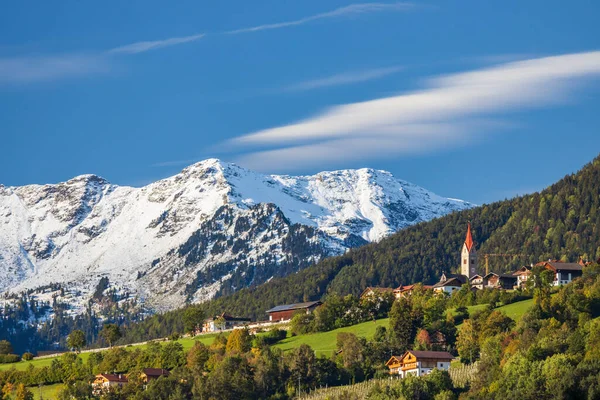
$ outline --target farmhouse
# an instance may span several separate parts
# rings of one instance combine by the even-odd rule
[[[530,266],[524,266],[519,269],[512,274],[517,277],[517,282],[516,287],[519,288],[523,288],[525,285],[531,274],[532,267]]]
[[[286,305],[280,305],[266,311],[267,314],[269,314],[269,321],[287,321],[291,319],[295,313],[300,312],[304,312],[307,314],[311,313],[316,308],[323,303],[320,301],[312,301],[310,302],[298,303]]]
[[[401,356],[392,356],[385,365],[388,366],[390,375],[400,375],[401,378],[407,377],[408,375],[421,376],[429,374],[434,369],[448,370],[450,367],[450,363],[454,356],[447,352],[435,351],[419,351],[409,350]]]
[[[480,290],[483,289],[484,285],[484,280],[482,275],[476,274],[469,279],[470,284],[472,288],[476,288]]]
[[[466,275],[458,274],[453,274],[444,272],[441,276],[439,282],[442,283],[454,278],[455,279],[460,283],[463,284],[467,283],[469,280]]]
[[[463,284],[462,281],[456,278],[450,278],[445,281],[441,281],[437,283],[433,286],[433,290],[438,293],[444,293],[451,294],[455,291],[460,290]]]
[[[222,313],[221,315],[215,316],[205,321],[203,325],[203,332],[215,332],[221,330],[227,330],[232,329],[237,326],[241,326],[246,325],[251,322],[251,318],[234,317],[226,313]]]
[[[505,289],[513,289],[517,285],[518,279],[514,274],[500,274],[491,272],[483,277],[483,285],[488,288]]]
[[[549,261],[536,264],[536,266],[542,266],[549,270],[553,271],[555,274],[553,285],[558,286],[570,283],[574,279],[582,276],[583,270],[583,265],[579,263],[571,263],[556,261]]]
[[[121,387],[126,384],[128,380],[126,376],[121,374],[97,374],[92,384],[92,390],[95,395],[100,395],[104,392],[108,391],[110,388]]]

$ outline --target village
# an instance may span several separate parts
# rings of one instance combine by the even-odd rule
[[[486,274],[479,273],[478,256],[470,224],[468,224],[466,235],[461,251],[461,274],[454,274],[444,272],[437,283],[433,285],[426,285],[419,283],[414,283],[393,288],[377,287],[366,287],[360,296],[361,300],[369,298],[376,298],[386,293],[392,293],[396,299],[410,295],[418,287],[443,295],[450,295],[468,283],[472,291],[487,289],[504,290],[524,289],[534,267],[542,267],[554,273],[553,287],[564,285],[581,276],[586,263],[582,260],[576,263],[553,260],[543,261],[534,265],[524,266],[511,273],[500,273],[488,271],[488,257],[496,255],[483,255],[486,260]],[[247,328],[255,330],[262,327],[288,323],[298,313],[311,313],[322,304],[321,300],[276,306],[266,311],[269,321],[253,322],[248,318],[236,317],[231,316],[226,313],[216,316],[205,321],[202,332],[215,332],[243,328]],[[434,369],[449,370],[451,362],[455,357],[450,353],[443,351],[427,351],[407,350],[403,355],[393,355],[386,363],[390,374],[402,378],[410,375],[421,376],[429,373]]]
[[[586,263],[582,260],[576,263],[553,260],[544,261],[522,267],[511,273],[499,273],[488,270],[488,256],[508,256],[503,254],[484,254],[486,273],[480,273],[478,256],[470,224],[467,227],[465,240],[461,249],[461,274],[442,273],[438,282],[433,285],[413,283],[395,288],[377,287],[366,287],[360,296],[361,300],[373,299],[392,294],[395,299],[410,296],[417,288],[430,291],[438,295],[449,296],[468,284],[471,291],[475,292],[486,289],[509,291],[525,288],[534,267],[542,267],[554,274],[553,287],[567,284],[581,276]],[[201,329],[194,333],[198,335],[242,329],[248,329],[252,334],[269,327],[289,324],[293,317],[298,314],[310,314],[323,304],[320,300],[299,303],[279,305],[265,311],[269,319],[262,321],[253,321],[249,318],[233,316],[225,312],[205,320]],[[402,378],[411,375],[417,376],[428,375],[433,369],[449,370],[454,356],[446,351],[426,351],[409,349],[404,354],[391,356],[386,363],[390,375]],[[120,386],[127,382],[127,377],[119,375],[99,374],[94,382],[95,391],[115,384]],[[143,379],[153,379],[160,375],[168,372],[145,371]]]

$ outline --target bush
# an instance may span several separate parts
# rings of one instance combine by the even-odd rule
[[[22,359],[26,361],[29,361],[33,359],[34,357],[34,355],[33,354],[29,352],[26,352],[22,355]]]
[[[21,359],[18,355],[14,354],[1,354],[0,357],[0,364],[13,363],[20,361]]]
[[[181,337],[182,336],[178,333],[174,333],[170,335],[169,339],[172,341],[176,341],[180,339]]]
[[[271,345],[276,343],[286,338],[287,336],[287,331],[282,329],[274,328],[264,335],[265,340],[267,344]]]

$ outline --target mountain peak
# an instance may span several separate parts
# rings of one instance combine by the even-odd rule
[[[100,176],[93,174],[83,174],[72,178],[65,182],[67,184],[76,184],[82,182],[86,184],[90,184],[107,185],[111,183],[104,178]]]
[[[20,290],[40,287],[52,282],[74,285],[84,293],[90,293],[102,275],[121,287],[166,309],[179,305],[184,301],[204,301],[224,290],[235,290],[294,272],[327,256],[341,254],[349,248],[380,239],[402,228],[458,210],[469,208],[471,204],[440,197],[420,187],[397,180],[389,172],[367,168],[323,172],[310,176],[266,175],[214,158],[191,164],[176,175],[139,188],[115,186],[95,174],[82,175],[56,185],[37,185],[15,188],[16,196],[11,194],[0,196],[0,290],[16,287]],[[85,295],[72,301],[86,302]]]

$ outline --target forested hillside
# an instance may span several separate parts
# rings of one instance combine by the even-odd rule
[[[268,283],[252,289],[245,289],[233,295],[217,299],[206,304],[209,313],[227,312],[261,319],[265,317],[264,311],[277,304],[318,299],[330,292],[359,294],[367,285],[394,286],[421,281],[432,284],[443,271],[457,271],[459,267],[460,247],[464,239],[466,226],[470,220],[478,253],[521,253],[527,256],[502,259],[490,259],[490,269],[500,271],[513,269],[519,265],[550,258],[577,261],[580,256],[591,261],[600,257],[600,156],[575,174],[569,175],[541,192],[498,202],[459,212],[405,229],[379,242],[350,251],[344,255],[327,259],[294,275],[281,279],[274,279]],[[483,258],[479,264],[483,268]]]

